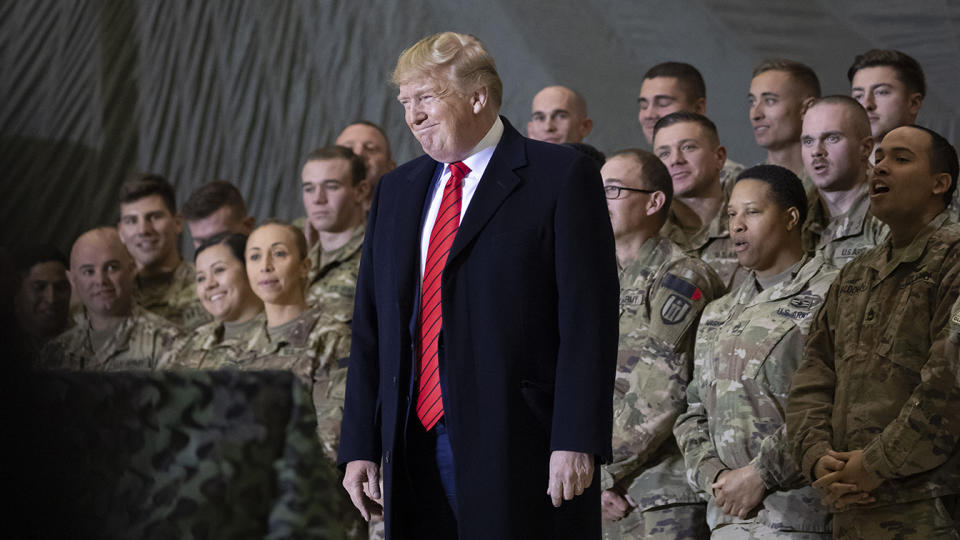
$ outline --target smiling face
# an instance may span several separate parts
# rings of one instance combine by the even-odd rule
[[[310,264],[309,258],[299,252],[295,235],[288,227],[277,224],[267,224],[256,229],[247,240],[246,249],[246,269],[248,280],[253,291],[265,304],[292,305],[303,303],[304,287]]]
[[[675,197],[683,198],[706,194],[719,183],[719,175],[725,161],[726,155],[725,151],[704,127],[695,122],[679,122],[659,129],[656,134],[653,151],[669,170],[673,183]]]
[[[66,269],[60,261],[45,261],[33,265],[23,279],[14,299],[17,317],[21,326],[29,335],[44,338],[54,336],[66,328],[67,323],[71,288],[67,276]]]
[[[207,248],[198,255],[196,261],[196,286],[198,296],[204,308],[218,321],[242,321],[260,310],[256,308],[259,303],[250,287],[243,263],[237,259],[227,245],[219,244]]]
[[[777,70],[770,70],[758,74],[751,82],[749,94],[749,115],[756,142],[759,146],[768,150],[776,150],[799,142],[801,133],[804,98],[789,72]]]
[[[166,205],[162,196],[157,193],[120,205],[121,215],[118,230],[127,249],[137,262],[138,267],[147,268],[169,262],[178,258],[177,249],[177,237],[182,231],[182,223],[179,216],[174,216]]]
[[[77,294],[91,316],[102,318],[126,316],[131,312],[134,283],[135,267],[132,259],[115,231],[106,229],[97,229],[81,235],[75,243],[71,252],[70,270],[68,274],[73,289]]]
[[[867,112],[873,136],[878,141],[894,128],[913,123],[922,105],[923,97],[921,93],[910,93],[904,84],[900,81],[894,68],[889,66],[876,66],[859,69],[854,75],[851,85],[851,96],[859,102]]]
[[[871,213],[889,226],[894,233],[899,229],[909,229],[925,215],[938,213],[944,206],[943,195],[950,186],[949,174],[931,172],[930,156],[931,138],[929,134],[919,129],[905,126],[896,128],[886,135],[876,150],[875,163],[870,180]]]
[[[847,105],[824,103],[814,106],[804,114],[801,140],[803,161],[806,171],[818,189],[825,191],[842,191],[851,189],[863,181],[868,165],[868,159],[873,147],[872,137],[857,131],[854,113]]]
[[[484,112],[488,106],[486,88],[481,88],[468,95],[464,95],[451,83],[431,78],[423,78],[399,86],[398,102],[404,107],[406,123],[426,154],[438,162],[449,163],[459,161],[466,157],[471,149],[479,143],[494,121],[493,117]]]
[[[308,160],[301,173],[303,201],[306,214],[311,224],[316,230],[324,232],[342,232],[362,224],[364,217],[364,201],[366,197],[366,179],[354,186],[349,162],[345,159]]]
[[[729,230],[740,265],[753,270],[762,275],[775,275],[787,269],[795,262],[793,254],[787,247],[794,240],[798,241],[798,215],[795,209],[783,209],[774,201],[769,185],[763,181],[751,179],[743,179],[736,183],[731,194],[727,210],[729,221]]]

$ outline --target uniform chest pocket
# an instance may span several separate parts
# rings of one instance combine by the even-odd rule
[[[742,379],[756,379],[760,374],[764,365],[775,349],[796,327],[795,323],[789,318],[768,314],[768,316],[745,320],[730,321],[716,337],[716,345],[718,349],[717,378],[736,381]]]
[[[919,279],[902,289],[893,310],[884,314],[882,306],[868,305],[866,318],[872,316],[880,318],[879,322],[883,324],[882,317],[888,317],[875,351],[881,356],[910,372],[919,373],[927,359],[931,344],[930,336],[931,318],[931,299],[935,293],[933,280]]]

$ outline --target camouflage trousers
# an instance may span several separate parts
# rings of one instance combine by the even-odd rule
[[[612,540],[660,539],[665,540],[700,540],[709,538],[709,531],[705,518],[705,504],[681,504],[652,508],[645,511],[634,511],[619,521],[613,522],[604,520],[603,525],[603,540]]]
[[[764,524],[757,522],[744,522],[727,524],[716,528],[711,535],[711,540],[765,540],[769,539],[800,540],[826,540],[832,538],[830,534],[801,531],[791,531],[774,529]],[[878,537],[871,540],[880,540]]]
[[[954,495],[899,504],[863,509],[854,509],[834,514],[833,521],[834,539],[861,539],[878,540],[882,539],[901,540],[921,540],[960,539],[958,528],[958,518],[960,518],[960,496]]]
[[[368,527],[369,537],[370,540],[385,540],[385,524],[382,518],[372,518],[369,523]]]

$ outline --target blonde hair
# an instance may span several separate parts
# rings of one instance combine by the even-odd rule
[[[468,95],[478,88],[486,86],[491,103],[498,109],[502,101],[502,83],[496,70],[494,59],[489,54],[478,39],[471,35],[452,32],[444,32],[425,37],[403,52],[399,57],[391,79],[394,86],[400,86],[420,78],[432,78],[442,85],[448,82],[459,94]],[[444,93],[451,88],[441,88]]]

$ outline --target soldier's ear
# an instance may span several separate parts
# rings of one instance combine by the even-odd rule
[[[799,210],[795,207],[791,206],[786,212],[786,228],[789,232],[799,227]]]
[[[663,209],[666,204],[666,195],[661,191],[656,191],[649,194],[647,204],[645,210],[647,216],[654,216]]]

